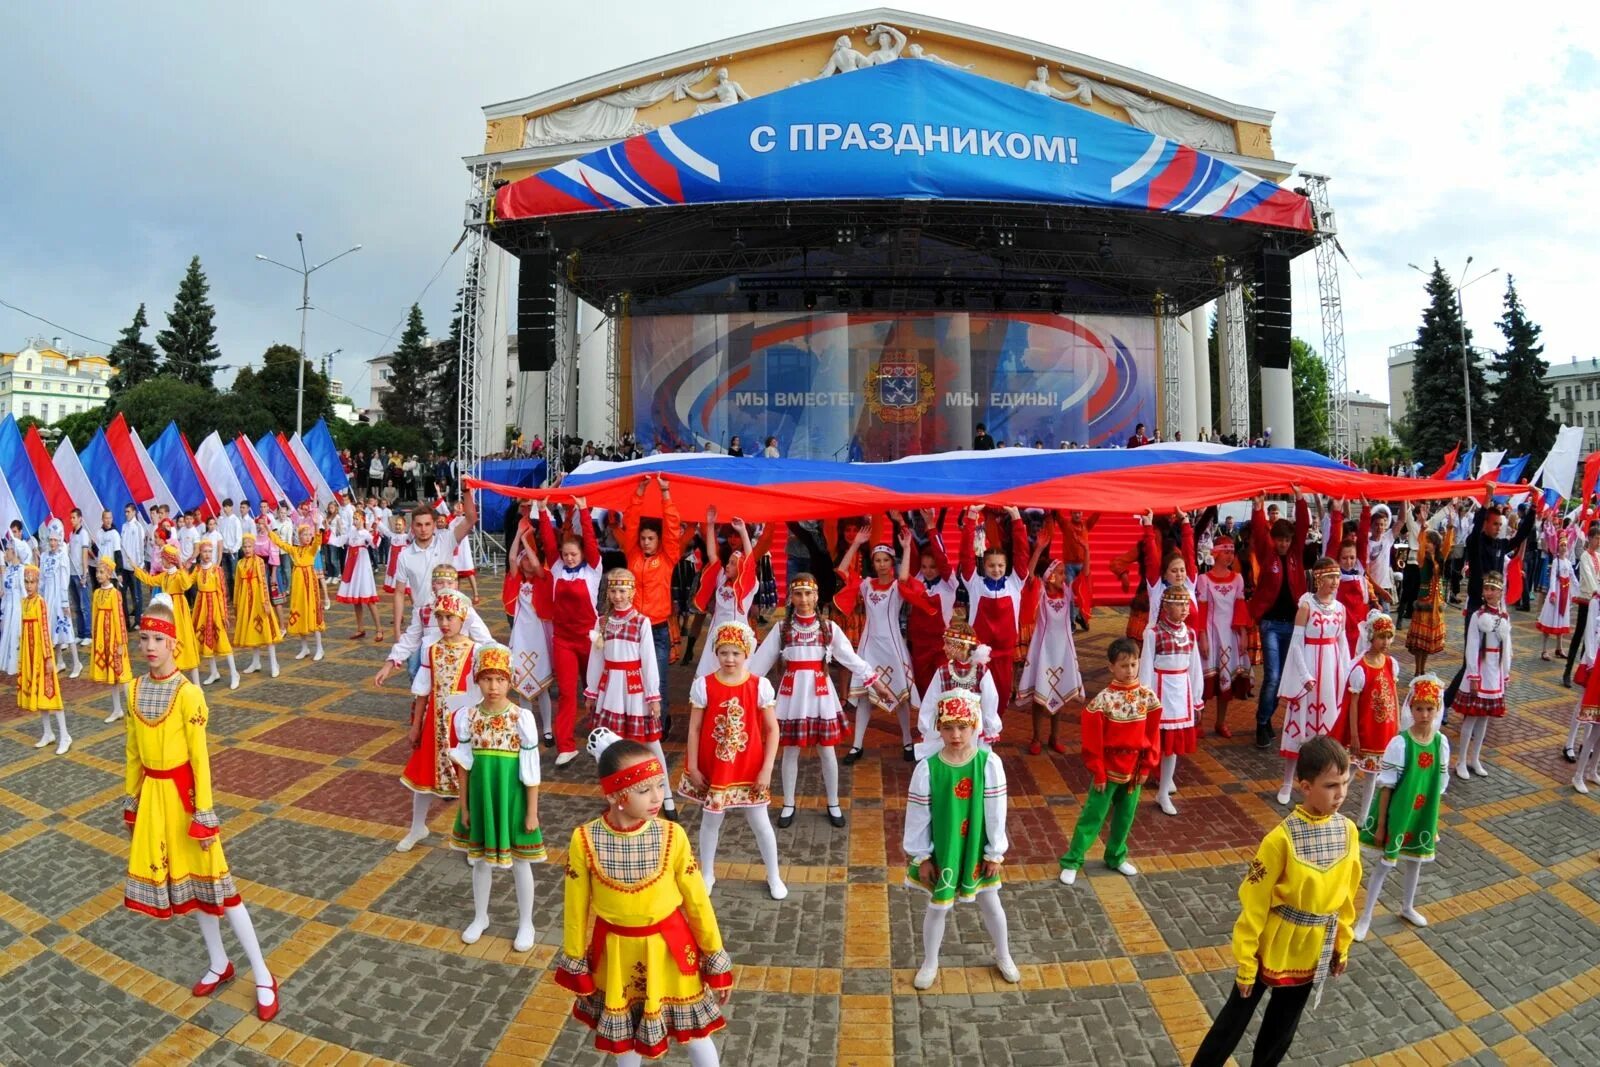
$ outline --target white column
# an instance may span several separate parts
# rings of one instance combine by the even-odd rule
[[[610,384],[607,380],[608,334],[604,327],[604,316],[600,310],[574,296],[573,300],[577,303],[578,369],[579,388],[576,433],[585,440],[603,444],[610,443],[612,436],[609,396]]]
[[[1260,370],[1263,428],[1270,427],[1272,432],[1271,442],[1274,447],[1295,448],[1294,405],[1291,372],[1289,368],[1275,368],[1263,366]]]
[[[1179,316],[1171,335],[1176,340],[1177,350],[1171,355],[1177,370],[1179,398],[1178,403],[1179,420],[1177,429],[1185,442],[1192,442],[1198,439],[1198,425],[1196,402],[1196,379],[1192,361],[1193,343],[1189,333],[1193,328],[1193,315]]]
[[[1211,413],[1212,385],[1208,345],[1209,323],[1209,305],[1204,305],[1191,311],[1188,316],[1190,332],[1194,410],[1198,428],[1206,428],[1215,432]]]

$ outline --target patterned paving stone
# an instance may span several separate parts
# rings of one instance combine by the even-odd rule
[[[360,689],[354,689],[340,696],[336,708],[340,714],[367,716],[394,724],[398,726],[404,722],[409,704],[409,691],[405,679],[401,676],[390,680],[382,690],[373,690],[370,686]]]
[[[1543,865],[1553,865],[1593,851],[1600,840],[1600,808],[1586,798],[1573,793],[1554,803],[1487,819],[1481,825]]]
[[[1421,906],[1516,878],[1515,869],[1475,843],[1457,834],[1449,834],[1443,839],[1434,861],[1424,865],[1420,878],[1417,899]],[[1383,904],[1392,913],[1397,912],[1403,899],[1402,880],[1403,870],[1396,870],[1386,881],[1383,891]],[[1376,861],[1371,854],[1365,854],[1362,861],[1370,868]],[[1367,881],[1370,885],[1370,872]]]
[[[332,720],[319,717],[297,717],[292,721],[257,735],[253,738],[256,742],[293,750],[336,756],[347,755],[387,732],[382,726]]]
[[[0,767],[10,767],[35,754],[33,746],[39,735],[36,716],[28,715],[25,719],[13,711],[11,718],[5,722],[4,732],[0,734]],[[4,780],[0,778],[0,787],[4,787]]]
[[[1542,891],[1458,918],[1434,923],[1425,933],[1426,942],[1476,989],[1494,1008],[1505,1008],[1536,991],[1565,980],[1593,966],[1600,948],[1600,931],[1560,902]]]
[[[227,791],[256,799],[270,799],[320,768],[319,764],[238,748],[220,750],[211,758],[213,781],[226,784]]]
[[[180,917],[166,923],[135,912],[125,907],[117,907],[81,930],[81,936],[100,947],[174,983],[188,987],[202,976],[208,965],[208,958],[196,920],[192,917]],[[245,903],[264,952],[269,956],[301,927],[302,919],[254,904],[246,896]],[[232,932],[229,920],[221,921],[225,946],[242,983],[248,981],[248,962]]]
[[[5,862],[0,865],[0,889],[48,918],[57,918],[114,884],[120,884],[125,874],[125,861],[57,831],[48,829],[5,851]]]
[[[1594,1062],[1597,1050],[1600,1046],[1600,1014],[1595,1011],[1593,1002],[1563,1013],[1528,1034],[1530,1043],[1554,1062],[1577,1064]]]
[[[398,774],[356,769],[345,772],[307,793],[294,806],[314,811],[401,827],[409,826],[412,794],[398,781]]]
[[[398,724],[394,728],[398,735],[393,742],[370,757],[369,762],[384,764],[398,768],[403,767],[414,750],[409,741],[400,731]],[[553,754],[546,750],[541,755],[549,755],[553,760]]]
[[[984,997],[942,996],[896,997],[894,1004],[896,1062],[1011,1064],[1176,1064],[1177,1057],[1143,988],[1136,985],[1107,985],[1089,989],[990,994]]]
[[[437,833],[428,841],[433,847],[371,907],[374,912],[455,930],[463,929],[472,919],[472,894],[470,872],[464,853],[445,847]],[[534,864],[535,894],[534,923],[541,942],[560,944],[564,888],[556,865]],[[518,920],[510,871],[495,871],[490,898],[490,936],[514,937]]]
[[[295,996],[303,1006],[297,1014],[297,1027],[315,1037],[373,1055],[417,1065],[459,1065],[484,1063],[529,990],[529,977],[522,969],[343,931],[310,959],[294,977]]]
[[[286,681],[284,677],[277,679],[267,679],[247,698],[259,703],[270,703],[291,714],[303,711],[314,702],[327,698],[333,690],[319,686]],[[284,664],[285,656],[280,648],[280,664]]]
[[[1070,889],[1057,882],[1019,882],[1001,887],[1001,901],[1007,915],[1013,958],[1019,963],[1040,963],[1112,958],[1125,952],[1092,888],[1092,880],[1081,880]],[[906,885],[896,872],[888,888],[892,967],[918,967],[921,962],[921,927],[928,900],[927,894]],[[959,904],[949,918],[941,960],[948,966],[988,966],[992,961],[992,942],[982,925],[975,905]]]
[[[174,1027],[174,1020],[162,1011],[73,965],[60,955],[43,954],[0,977],[0,1060],[21,1067],[58,1067],[135,1062]]]
[[[229,1041],[223,1040],[215,1043],[194,1061],[196,1067],[276,1067],[281,1061],[235,1044]]]
[[[841,885],[793,884],[788,898],[780,903],[771,900],[764,881],[722,879],[716,885],[713,898],[724,943],[740,946],[740,961],[751,966],[776,966],[814,968],[838,967],[845,928],[845,887]]]
[[[230,864],[251,881],[320,899],[331,899],[352,885],[385,855],[392,851],[393,844],[350,833],[284,821],[269,820],[257,824],[237,835],[225,838]]]
[[[24,936],[19,930],[7,923],[0,921],[0,951],[4,951]]]
[[[1529,795],[1547,787],[1547,783],[1533,781],[1523,765],[1514,759],[1488,757],[1485,768],[1491,772],[1486,777],[1474,776],[1469,782],[1453,776],[1444,800],[1451,810],[1469,812],[1476,807]]]
[[[211,721],[208,725],[208,731],[212,736],[231,737],[241,737],[262,724],[275,718],[274,714],[240,706],[236,704],[213,704]]]
[[[1141,874],[1130,882],[1170,949],[1176,950],[1228,945],[1238,906],[1238,889],[1245,870],[1243,863],[1224,867],[1212,867],[1169,873]]]
[[[1229,796],[1184,796],[1180,782],[1179,794],[1173,801],[1179,812],[1177,816],[1167,816],[1154,804],[1154,789],[1145,791],[1130,839],[1132,847],[1146,853],[1180,854],[1252,846],[1259,842],[1264,830]]]
[[[122,783],[121,776],[66,759],[53,758],[33,767],[0,780],[1,787],[43,807],[55,810],[68,807]]]

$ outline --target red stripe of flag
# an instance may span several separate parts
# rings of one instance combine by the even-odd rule
[[[276,433],[276,439],[283,454],[313,500],[316,498],[317,488],[295,455],[288,440],[282,432]]]
[[[36,426],[30,425],[24,439],[24,447],[31,465],[39,482],[52,515],[66,524],[69,516],[75,505],[71,496],[61,479]]]
[[[118,413],[105,431],[106,442],[121,474],[130,491],[141,506],[153,500],[155,495],[154,490],[146,475],[133,443],[130,430],[123,415]]]
[[[221,512],[220,502],[214,492],[204,471],[201,467],[186,437],[180,429],[179,439],[200,487],[205,497],[205,504],[203,510],[203,518],[209,518],[220,516]]]
[[[241,435],[237,438],[236,447],[240,458],[250,475],[258,494],[258,499],[271,501],[276,505],[277,495],[272,484],[264,475],[258,462],[253,448],[247,438]]]

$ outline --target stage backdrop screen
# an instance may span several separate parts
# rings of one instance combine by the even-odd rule
[[[735,435],[746,453],[756,455],[767,437],[776,435],[782,455],[793,458],[878,460],[971,447],[977,423],[1007,445],[1121,445],[1141,421],[1154,428],[1157,408],[1155,325],[1153,318],[1072,316],[1033,312],[887,312],[864,309],[823,313],[742,312],[719,314],[636,316],[629,321],[632,389],[636,432],[643,447],[726,447]]]

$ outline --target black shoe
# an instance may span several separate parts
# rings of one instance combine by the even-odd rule
[[[1577,761],[1577,756],[1574,749],[1564,747],[1562,751],[1562,757],[1564,761],[1570,764],[1575,764]]]
[[[903,759],[905,762],[912,763],[916,762],[915,750],[913,745],[904,745],[902,750],[903,754]]]
[[[827,817],[830,825],[836,828],[843,828],[846,824],[846,820],[842,811],[836,814],[831,811],[827,811]]]
[[[676,808],[663,808],[660,813],[661,817],[675,823],[679,822],[679,814]]]
[[[848,765],[858,762],[864,754],[864,750],[859,748],[852,747],[842,759],[842,763]]]
[[[1269,726],[1263,726],[1257,725],[1255,741],[1256,747],[1263,749],[1269,748],[1273,740],[1273,732]]]
[[[666,740],[671,731],[672,720],[670,716],[663,714],[661,721],[661,739]]]
[[[795,809],[791,808],[785,808],[781,810],[776,822],[777,828],[781,829],[785,829],[791,826],[794,820],[795,814]]]
[[[553,733],[544,733],[542,739],[544,748],[554,748],[556,743]]]

